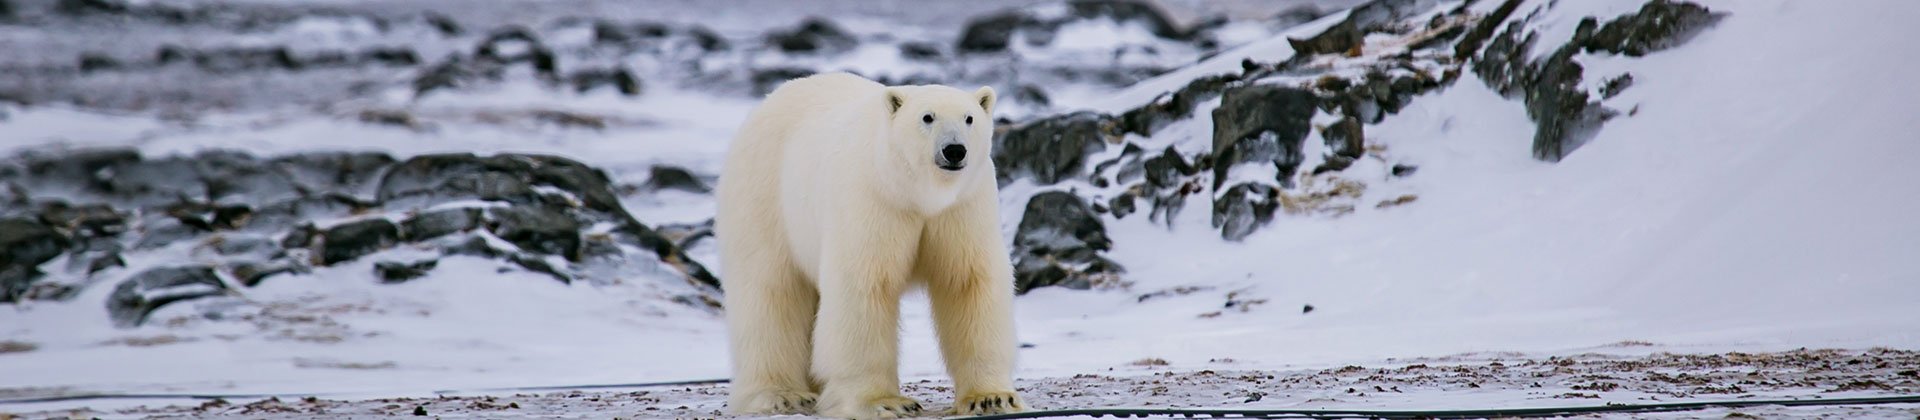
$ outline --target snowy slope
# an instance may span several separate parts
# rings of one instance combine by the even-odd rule
[[[1115,222],[1113,259],[1127,263],[1135,293],[1187,286],[1213,287],[1208,292],[1135,304],[1133,295],[1040,290],[1022,300],[1028,368],[1065,373],[1155,356],[1189,364],[1220,356],[1282,364],[1489,350],[1556,351],[1637,339],[1672,346],[1911,346],[1920,340],[1920,268],[1910,257],[1920,254],[1920,185],[1904,181],[1902,157],[1920,151],[1920,145],[1906,140],[1920,127],[1911,117],[1920,82],[1873,77],[1877,69],[1909,67],[1918,58],[1861,41],[1911,37],[1900,25],[1856,24],[1920,16],[1912,4],[1887,2],[1845,8],[1786,1],[1702,3],[1731,16],[1685,45],[1641,58],[1611,57],[1590,61],[1589,80],[1631,69],[1637,84],[1606,105],[1639,112],[1608,123],[1596,139],[1557,165],[1536,161],[1525,152],[1532,128],[1520,106],[1468,78],[1369,129],[1369,139],[1418,164],[1419,172],[1399,187],[1419,194],[1416,203],[1334,219],[1283,217],[1242,244],[1225,243],[1204,232],[1204,214],[1188,214],[1171,233],[1140,218]],[[1269,302],[1244,314],[1231,309],[1211,320],[1196,315],[1217,310],[1234,290]],[[1539,11],[1550,22],[1571,22],[1591,11],[1571,5]],[[1516,15],[1540,9],[1545,2],[1529,2]]]
[[[1920,221],[1920,184],[1908,182],[1920,81],[1887,75],[1920,59],[1886,42],[1919,37],[1920,4],[1895,0],[1834,4],[1786,0],[1701,1],[1727,17],[1683,46],[1637,58],[1582,56],[1591,81],[1630,70],[1636,84],[1604,105],[1637,112],[1609,121],[1596,138],[1557,164],[1538,161],[1527,151],[1534,129],[1519,101],[1501,97],[1470,75],[1366,129],[1369,141],[1420,167],[1415,175],[1370,187],[1355,213],[1342,217],[1284,216],[1239,243],[1221,241],[1202,210],[1189,209],[1169,228],[1140,217],[1106,222],[1116,247],[1107,256],[1126,265],[1127,290],[1038,289],[1018,299],[1022,377],[1070,376],[1161,357],[1179,370],[1230,357],[1236,369],[1311,368],[1487,350],[1538,354],[1775,349],[1802,347],[1920,347]],[[423,393],[441,389],[693,379],[725,376],[723,326],[716,315],[656,301],[645,284],[575,285],[492,273],[488,264],[456,264],[404,286],[379,286],[363,261],[248,290],[249,301],[298,303],[291,317],[331,307],[330,324],[269,324],[294,334],[347,334],[340,344],[279,338],[252,325],[211,323],[123,330],[111,328],[96,305],[108,291],[96,286],[69,304],[37,303],[0,308],[0,339],[36,343],[38,350],[0,355],[0,389],[20,396],[95,391]],[[357,124],[347,116],[268,113],[222,116],[184,126],[149,115],[116,116],[55,107],[6,108],[3,151],[52,145],[132,145],[155,155],[218,147],[274,154],[312,150],[377,149],[407,155],[440,151],[526,151],[562,154],[604,168],[623,181],[642,181],[648,164],[666,162],[716,174],[719,154],[751,101],[661,88],[632,101],[611,96],[553,99],[511,87],[496,94],[439,97],[418,106],[439,128],[425,132]],[[1248,45],[1085,105],[1111,113],[1137,106],[1196,77],[1239,70],[1240,60],[1282,61],[1294,52],[1283,37]],[[632,121],[605,131],[474,124],[465,116],[478,110],[560,106]],[[1514,15],[1531,16],[1544,38],[1563,38],[1581,17],[1629,13],[1637,2],[1528,2]],[[907,302],[902,373],[914,378],[943,377],[923,296]],[[701,221],[712,209],[704,195],[624,203],[648,223]],[[1148,140],[1204,149],[1213,127],[1205,116],[1218,99]],[[1027,196],[1009,193],[1003,209],[1008,226],[1016,223]],[[1341,12],[1288,33],[1302,38],[1338,22]],[[1418,201],[1384,209],[1369,203],[1414,193]],[[141,346],[124,343],[168,336],[180,342]],[[167,314],[191,315],[196,308],[178,305]]]

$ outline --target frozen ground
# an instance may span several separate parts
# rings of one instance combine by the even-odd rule
[[[1426,410],[1565,407],[1765,399],[1832,399],[1920,392],[1920,378],[1913,369],[1920,364],[1920,353],[1883,349],[1861,351],[1801,350],[1773,353],[1677,354],[1660,352],[1632,355],[1585,353],[1543,359],[1503,353],[1477,353],[1321,369],[1250,370],[1233,359],[1215,359],[1193,369],[1169,369],[1159,359],[1144,359],[1113,368],[1066,377],[1023,379],[1016,385],[1036,410],[1123,407],[1274,409]],[[616,390],[564,390],[545,392],[446,393],[438,396],[363,399],[328,396],[126,403],[144,405],[23,413],[24,417],[57,416],[184,416],[202,418],[261,418],[290,419],[422,415],[451,418],[734,418],[722,412],[727,387],[709,385]],[[1910,418],[1920,414],[1920,403],[1867,406],[1722,408],[1661,414],[1593,415],[1585,417],[1682,418],[1755,416],[1762,418],[1833,416],[1848,418]],[[904,391],[937,412],[950,409],[951,390],[945,381],[925,380],[905,384]],[[1612,353],[1645,353],[1644,344],[1628,342],[1604,349]]]
[[[1170,227],[1138,217],[1106,221],[1129,286],[1091,291],[1043,288],[1018,298],[1022,383],[1037,408],[1159,405],[1316,408],[1449,408],[1570,405],[1772,397],[1831,397],[1920,392],[1913,352],[1920,339],[1920,222],[1920,185],[1910,181],[1920,81],[1886,73],[1920,63],[1914,52],[1887,44],[1919,36],[1920,4],[1893,0],[1839,4],[1785,0],[1701,1],[1729,17],[1684,46],[1638,58],[1585,56],[1589,82],[1631,71],[1636,84],[1603,104],[1633,114],[1610,121],[1595,139],[1559,163],[1541,163],[1527,153],[1533,127],[1519,101],[1501,97],[1470,75],[1366,131],[1394,162],[1375,162],[1360,206],[1346,217],[1284,216],[1240,243],[1221,242],[1202,209],[1188,209]],[[409,414],[418,406],[437,416],[713,417],[725,388],[711,387],[527,395],[433,391],[704,379],[726,376],[719,314],[659,301],[652,276],[611,284],[561,284],[522,273],[501,275],[479,260],[453,263],[407,285],[379,286],[364,262],[269,281],[229,301],[166,306],[147,327],[114,329],[98,308],[109,288],[93,287],[69,302],[23,302],[0,308],[0,399],[107,392],[319,394],[323,399],[200,405],[173,401],[70,402],[0,407],[0,411],[43,416],[320,416]],[[449,151],[555,153],[603,168],[620,184],[641,184],[654,163],[679,165],[708,177],[752,99],[658,85],[635,99],[604,92],[560,96],[527,84],[508,83],[497,90],[347,103],[333,108],[212,113],[189,118],[58,105],[0,105],[0,151],[122,145],[161,155],[225,147],[272,155],[321,150],[382,150],[402,156]],[[1215,70],[1237,71],[1241,57],[1279,62],[1293,53],[1286,40],[1274,37],[1116,93],[1093,88],[1061,107],[1120,111]],[[938,409],[947,399],[923,296],[907,301],[903,369],[915,395]],[[623,196],[623,205],[647,223],[697,223],[710,217],[712,202],[702,194]],[[1562,37],[1580,17],[1630,12],[1639,2],[1528,2],[1517,15],[1536,15],[1545,37]],[[1726,410],[1675,414],[1913,418],[1918,407]],[[1149,139],[1160,144],[1204,145],[1214,103]],[[406,108],[428,129],[363,123],[358,110]],[[560,126],[529,117],[542,109],[605,117],[600,129]],[[199,316],[215,305],[255,307],[260,322],[213,322]],[[1034,186],[1015,182],[1003,206],[1009,233]],[[1383,175],[1391,163],[1418,165],[1410,178]],[[1375,202],[1412,194],[1417,202],[1376,209]],[[690,251],[713,266],[710,247]]]

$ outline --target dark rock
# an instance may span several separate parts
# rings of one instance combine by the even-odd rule
[[[1317,97],[1309,91],[1291,87],[1268,85],[1255,85],[1229,89],[1225,92],[1221,106],[1213,111],[1214,132],[1213,148],[1216,159],[1214,169],[1214,188],[1218,191],[1226,180],[1230,168],[1242,164],[1272,165],[1280,170],[1275,181],[1285,187],[1291,187],[1291,176],[1303,158],[1301,144],[1311,128],[1310,120],[1317,106]]]
[[[1586,91],[1578,86],[1583,78],[1583,67],[1572,59],[1578,49],[1571,45],[1557,51],[1538,65],[1538,70],[1527,87],[1526,101],[1529,115],[1537,124],[1532,153],[1537,159],[1553,162],[1558,161],[1593,137],[1610,114],[1596,102],[1591,101]]]
[[[477,208],[451,208],[420,213],[402,222],[401,227],[402,239],[408,241],[420,241],[478,228],[482,223],[482,210]]]
[[[440,63],[421,71],[411,83],[416,95],[424,95],[435,90],[459,90],[494,78],[497,72],[490,72],[474,61],[456,55],[448,58]]]
[[[1633,78],[1631,74],[1623,74],[1614,78],[1607,80],[1602,87],[1601,91],[1603,99],[1610,99],[1618,95],[1631,86],[1633,82]]]
[[[103,254],[90,260],[88,263],[86,272],[90,275],[114,267],[126,267],[126,264],[119,252],[112,252]]]
[[[922,42],[906,42],[900,44],[898,48],[901,56],[910,60],[921,61],[936,61],[942,59],[942,54],[938,47],[928,43]]]
[[[415,118],[411,113],[400,110],[391,110],[369,109],[360,112],[358,119],[362,122],[370,124],[385,125],[414,129],[426,128],[425,124]]]
[[[1085,201],[1071,193],[1060,191],[1051,191],[1035,195],[1027,204],[1013,242],[1016,293],[1024,293],[1038,287],[1057,286],[1079,289],[1091,288],[1104,277],[1116,275],[1123,271],[1118,265],[1097,254],[1110,249],[1112,242],[1106,235],[1103,224]]]
[[[510,26],[492,33],[475,49],[474,56],[477,60],[502,67],[514,64],[527,63],[537,75],[545,80],[558,80],[555,54],[535,37],[532,30],[517,26]]]
[[[1270,185],[1250,182],[1235,184],[1215,199],[1212,225],[1222,230],[1222,238],[1231,241],[1239,241],[1272,220],[1273,216],[1279,205],[1277,198],[1278,189]]]
[[[228,290],[213,268],[205,266],[182,266],[150,269],[135,275],[120,283],[109,298],[106,305],[111,318],[117,327],[126,328],[142,325],[154,310],[170,303],[224,294]]]
[[[767,34],[766,39],[767,43],[789,53],[817,53],[840,52],[852,49],[858,42],[853,36],[829,20],[817,17],[809,17],[796,28],[786,31],[777,31]]]
[[[1148,137],[1165,125],[1172,122],[1187,119],[1199,104],[1217,97],[1230,85],[1243,79],[1240,75],[1223,74],[1198,78],[1190,82],[1186,86],[1148,104],[1125,112],[1119,118],[1122,131]]]
[[[301,195],[292,177],[269,164],[245,153],[215,150],[200,153],[194,156],[199,177],[206,186],[207,200],[222,204],[249,203],[270,203],[296,198]]]
[[[382,170],[396,162],[390,155],[378,152],[315,152],[285,156],[270,160],[268,164],[292,179],[302,195],[316,196],[331,193],[359,197],[372,197],[372,189]]]
[[[1464,60],[1479,52],[1482,45],[1500,29],[1500,25],[1505,22],[1524,0],[1504,0],[1502,4],[1491,13],[1480,21],[1455,44],[1455,51],[1454,58],[1458,61]]]
[[[243,262],[234,264],[229,267],[229,272],[242,286],[251,287],[259,285],[268,277],[282,274],[306,272],[307,267],[294,261],[281,259],[262,262]]]
[[[410,263],[387,261],[376,262],[374,268],[376,275],[380,277],[382,284],[397,284],[422,277],[437,266],[438,260],[424,260]]]
[[[1604,51],[1635,56],[1677,45],[1717,21],[1718,16],[1697,5],[1656,0],[1646,3],[1639,12],[1621,17],[1601,26],[1593,19],[1583,20],[1576,28],[1574,38],[1548,56],[1538,60],[1529,60],[1527,55],[1538,37],[1519,22],[1511,22],[1502,34],[1493,38],[1472,66],[1475,73],[1492,88],[1511,98],[1521,98],[1526,104],[1529,117],[1537,124],[1533,144],[1533,156],[1544,161],[1558,161],[1596,135],[1603,123],[1616,113],[1603,107],[1578,86],[1583,78],[1583,67],[1572,58],[1579,53]],[[1619,83],[1607,83],[1615,89],[1603,89],[1603,94],[1616,94],[1631,83],[1619,78]]]
[[[1120,219],[1136,211],[1136,197],[1129,191],[1110,198],[1107,207],[1115,219]]]
[[[721,51],[729,49],[729,46],[725,39],[706,27],[697,25],[687,28],[686,33],[693,40],[695,45],[706,51]]]
[[[666,190],[678,190],[686,192],[702,194],[711,192],[711,188],[686,169],[667,165],[654,165],[650,170],[650,175],[646,183],[647,189],[655,191]]]
[[[1116,142],[1120,136],[1114,118],[1091,112],[1078,112],[1030,122],[1011,129],[1006,134],[996,137],[992,158],[998,171],[999,182],[1004,185],[1019,177],[1030,177],[1038,185],[1050,185],[1068,178],[1081,175],[1084,170],[1087,155],[1103,149],[1107,143]]]
[[[0,0],[0,20],[8,20],[13,18],[15,13],[14,8],[9,0]]]
[[[58,231],[37,221],[25,219],[0,219],[0,301],[11,302],[26,292],[33,281],[40,277],[39,265],[62,254],[70,243],[70,239]]]
[[[1699,32],[1715,24],[1723,15],[1713,13],[1708,9],[1693,3],[1664,0],[1653,0],[1646,3],[1635,13],[1622,16],[1591,32],[1591,37],[1586,39],[1583,46],[1587,52],[1608,52],[1636,57],[1682,44],[1689,40]],[[1592,21],[1583,21],[1590,28]]]
[[[1410,176],[1417,172],[1418,168],[1417,166],[1402,164],[1396,164],[1391,167],[1391,174],[1396,177],[1403,177]]]
[[[1068,3],[1073,17],[1082,20],[1109,19],[1121,23],[1133,22],[1144,23],[1157,36],[1170,39],[1181,39],[1187,37],[1161,9],[1152,2],[1137,0],[1073,0]]]
[[[580,223],[565,213],[546,209],[525,207],[509,207],[489,210],[494,223],[488,228],[497,236],[527,251],[561,256],[578,261],[581,242]]]
[[[313,220],[326,220],[346,218],[365,213],[376,208],[376,204],[355,197],[334,193],[323,194],[278,202],[255,210],[248,218],[247,225],[262,228],[275,228],[300,224]]]
[[[1173,147],[1169,146],[1161,155],[1146,160],[1143,165],[1146,181],[1157,189],[1167,189],[1177,187],[1182,178],[1198,174],[1198,169],[1186,161]]]
[[[530,113],[533,120],[556,125],[565,128],[583,128],[596,130],[605,129],[608,125],[607,119],[601,116],[558,110],[536,110]]]
[[[811,69],[796,67],[776,67],[772,68],[758,69],[752,71],[751,82],[754,90],[754,94],[764,96],[788,81],[813,75],[815,71]]]
[[[355,259],[393,246],[399,239],[399,228],[386,219],[372,218],[342,224],[328,229],[322,235],[322,248],[320,254],[320,262],[324,265],[331,265]]]
[[[1289,38],[1288,41],[1299,56],[1325,54],[1346,53],[1358,50],[1364,41],[1364,36],[1370,33],[1389,30],[1391,24],[1410,16],[1427,11],[1436,2],[1432,0],[1375,0],[1352,9],[1346,19],[1315,36],[1304,40]]]
[[[70,238],[37,220],[17,219],[0,219],[0,266],[9,265],[37,265],[60,255],[70,243]]]
[[[164,210],[166,214],[173,217],[183,224],[204,231],[227,230],[240,228],[246,226],[252,218],[253,209],[244,205],[216,205],[193,202],[183,202],[167,206]]]
[[[443,36],[449,37],[458,36],[464,33],[464,29],[462,25],[450,17],[441,14],[429,12],[422,17],[426,23],[433,27]]]
[[[1325,144],[1332,152],[1321,166],[1314,169],[1315,173],[1344,170],[1356,160],[1363,156],[1365,150],[1363,126],[1356,117],[1348,116],[1327,127],[1321,133]]]
[[[215,253],[225,256],[241,256],[250,255],[264,257],[279,250],[278,243],[271,238],[261,235],[229,234],[215,237],[207,243]]]
[[[638,96],[641,92],[641,80],[625,68],[613,68],[611,69],[593,69],[576,72],[570,77],[571,83],[577,93],[585,93],[603,87],[611,87],[626,96]]]
[[[1023,28],[1036,25],[1035,20],[1023,13],[1015,11],[1008,11],[974,18],[968,22],[957,45],[958,50],[964,52],[999,52],[1007,49],[1015,32]]]
[[[102,204],[93,204],[78,206],[72,206],[62,201],[44,204],[39,215],[41,221],[49,226],[57,227],[73,233],[75,236],[94,237],[103,237],[116,236],[129,230],[127,215],[116,210],[110,206]]]
[[[419,64],[421,60],[418,54],[410,49],[394,47],[377,47],[359,52],[356,63],[348,63],[353,64],[365,63],[372,64],[383,64],[391,66],[410,66]]]
[[[535,255],[496,248],[484,238],[479,236],[470,236],[466,240],[453,243],[442,250],[448,255],[463,255],[504,259],[527,270],[548,275],[563,283],[569,283],[573,280],[572,276],[557,269],[539,257]]]
[[[1063,25],[1076,21],[1103,19],[1124,23],[1136,22],[1145,24],[1158,37],[1185,41],[1191,35],[1177,27],[1165,13],[1150,2],[1133,0],[1076,0],[1068,3],[1069,13],[1063,16],[1042,16],[1023,10],[1009,10],[974,18],[967,23],[956,46],[960,52],[979,53],[1005,51],[1017,33],[1036,45],[1050,44],[1057,30]]]
[[[670,27],[664,24],[655,22],[640,22],[628,24],[619,24],[603,21],[594,23],[594,44],[612,45],[630,49],[638,48],[643,43],[668,37],[672,32]]]
[[[320,235],[320,231],[312,223],[307,223],[290,229],[282,238],[281,245],[283,249],[302,249],[311,247]]]
[[[209,230],[183,223],[180,219],[162,214],[148,216],[143,216],[143,220],[140,224],[140,236],[132,247],[137,250],[144,250],[162,247],[190,239],[208,233]]]
[[[524,172],[532,166],[506,158],[483,158],[470,154],[437,154],[416,156],[391,167],[381,178],[375,197],[380,202],[389,202],[404,197],[422,197],[431,199],[426,203],[434,203],[464,199],[473,199],[519,203],[532,203],[538,199]]]
[[[122,65],[118,60],[104,54],[88,52],[81,55],[78,61],[78,67],[81,72],[86,73],[108,70],[119,69]]]
[[[701,223],[693,224],[664,224],[657,227],[656,231],[661,235],[678,244],[682,248],[692,248],[699,240],[713,237],[713,219],[709,219]]]
[[[237,47],[196,51],[191,54],[192,62],[202,70],[215,73],[226,73],[263,70],[299,70],[303,66],[288,47]]]
[[[1051,107],[1051,99],[1044,89],[1036,85],[1030,84],[1024,84],[1016,88],[1012,93],[1011,97],[1018,102],[1035,105],[1039,107]]]

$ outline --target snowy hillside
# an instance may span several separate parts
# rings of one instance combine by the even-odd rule
[[[1341,380],[1342,366],[1417,361],[1475,364],[1574,355],[1599,362],[1667,353],[1920,347],[1920,184],[1908,182],[1906,157],[1920,155],[1920,81],[1891,74],[1920,62],[1895,41],[1919,37],[1920,4],[1908,2],[1428,0],[1330,1],[1211,20],[1132,2],[1040,2],[978,12],[963,24],[892,31],[888,14],[814,20],[787,9],[788,23],[600,16],[544,5],[528,16],[360,5],[0,0],[0,46],[93,45],[85,53],[0,59],[0,297],[0,401],[94,393],[326,394],[347,400],[487,389],[721,378],[727,374],[710,225],[721,152],[758,94],[790,77],[843,69],[894,82],[994,85],[1008,98],[996,140],[1005,232],[1019,276],[1020,377],[1035,390],[1066,386],[1059,378],[1094,373],[1124,377],[1219,369]],[[1550,405],[1516,381],[1462,399],[1459,388],[1407,379],[1408,396],[1371,399],[1303,391],[1260,403],[1286,407]],[[943,379],[923,296],[905,303],[903,376]],[[1920,379],[1892,368],[1853,373],[1882,387],[1756,386],[1747,395],[1920,393]],[[709,387],[653,402],[674,415],[700,416],[721,408]],[[1599,400],[1688,399],[1700,392],[1662,393],[1658,379]],[[1040,408],[1135,404],[1131,400],[1027,398]],[[0,413],[110,406],[84,401],[4,405]],[[120,28],[101,38],[57,36],[66,28]],[[1564,376],[1547,385],[1575,394],[1586,377]],[[1912,358],[1861,350],[1814,357]]]

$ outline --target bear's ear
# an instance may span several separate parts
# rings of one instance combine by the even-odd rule
[[[885,96],[890,115],[898,112],[898,111],[904,104],[904,95],[899,91],[890,87],[885,89]]]
[[[989,86],[981,86],[974,94],[982,109],[990,116],[991,116],[996,99],[996,92]]]

